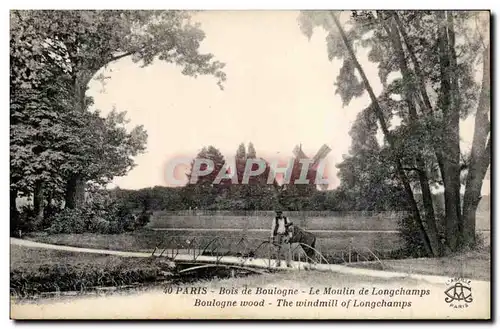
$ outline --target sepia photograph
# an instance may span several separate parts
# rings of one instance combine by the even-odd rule
[[[86,10],[10,9],[9,13],[10,75],[9,157],[10,175],[10,320],[234,320],[446,320],[491,320],[491,135],[491,11],[485,10]]]

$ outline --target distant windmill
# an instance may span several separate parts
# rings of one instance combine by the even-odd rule
[[[311,176],[316,178],[316,171],[318,167],[320,161],[326,158],[326,156],[330,153],[331,149],[325,144],[323,144],[314,157],[313,156],[312,162],[309,167],[311,172],[312,170],[315,174]],[[308,159],[307,155],[303,152],[302,148],[302,144],[296,145],[293,151],[293,153],[297,159]],[[320,190],[325,190],[328,188],[328,184],[320,184],[319,186]]]

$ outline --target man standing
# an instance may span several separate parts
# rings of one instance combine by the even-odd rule
[[[271,235],[271,241],[278,245],[277,266],[281,266],[281,250],[284,240],[286,233],[287,227],[291,224],[286,216],[283,216],[282,211],[278,210],[277,209],[276,214],[272,224]],[[290,244],[286,254],[286,259],[287,267],[291,267],[291,255]]]

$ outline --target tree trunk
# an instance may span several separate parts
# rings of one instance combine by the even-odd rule
[[[381,126],[383,133],[389,144],[392,151],[397,170],[398,175],[402,182],[410,204],[416,222],[419,228],[419,233],[425,249],[429,256],[433,255],[431,244],[428,236],[423,225],[419,210],[413,194],[409,180],[404,170],[400,160],[394,156],[395,150],[394,141],[389,131],[381,108],[370,84],[363,69],[358,61],[353,49],[347,38],[343,29],[337,17],[331,12],[331,16],[341,36],[345,46],[348,51],[351,58],[363,81],[365,88],[367,91],[374,106],[375,112]]]
[[[381,22],[389,36],[397,54],[399,66],[403,77],[404,85],[404,98],[409,110],[409,120],[411,128],[417,128],[419,118],[416,109],[416,103],[419,99],[412,94],[416,89],[412,82],[413,76],[408,66],[398,30],[394,20],[388,27],[383,19]],[[418,177],[422,193],[424,210],[423,217],[425,218],[427,235],[428,235],[433,255],[440,256],[440,242],[438,236],[435,213],[434,209],[432,196],[425,161],[421,153],[419,151],[415,156]]]
[[[65,207],[72,209],[78,208],[82,206],[84,202],[85,182],[82,178],[82,172],[78,172],[76,173],[72,173],[66,183],[65,200]],[[87,85],[91,78],[89,75],[78,75],[76,71],[73,77],[74,91],[74,97],[73,102],[74,110],[80,112],[84,112],[87,106],[85,92],[86,94]]]
[[[417,58],[412,44],[410,42],[407,32],[398,15],[397,12],[392,12],[398,29],[402,36],[412,62],[417,79],[418,85],[418,90],[420,94],[420,98],[415,95],[423,114],[432,118],[434,115],[434,110],[432,107],[425,85],[425,78],[420,67],[420,63]],[[441,146],[434,143],[433,146],[441,176],[444,177],[444,167]],[[440,132],[436,130],[433,126],[428,124],[426,120],[426,127],[431,134],[436,135],[440,135]]]
[[[455,36],[453,14],[451,11],[447,11],[448,42],[450,65],[449,70],[451,93],[451,102],[452,106],[449,109],[449,116],[447,116],[447,122],[451,123],[446,125],[450,128],[450,145],[450,162],[452,171],[451,184],[453,202],[453,207],[452,211],[456,213],[456,217],[458,221],[458,229],[459,233],[458,240],[458,247],[462,246],[463,225],[461,209],[461,205],[460,188],[461,190],[460,175],[461,170],[460,159],[461,155],[460,148],[460,130],[459,126],[460,122],[460,114],[462,107],[461,105],[460,94],[458,79],[458,75],[453,73],[458,71],[457,57],[455,49]]]
[[[418,87],[414,89],[419,91],[421,97],[417,97],[418,93],[413,94],[416,97],[422,112],[426,116],[435,120],[434,113],[425,85],[425,78],[420,67],[420,63],[416,57],[414,49],[406,32],[406,30],[399,17],[396,11],[391,15],[394,17],[397,28],[401,34],[411,59],[417,79]],[[435,143],[432,144],[440,172],[442,178],[446,176],[442,151],[442,145]],[[434,136],[440,136],[442,132],[431,125],[429,125],[427,119],[425,123],[427,130]]]
[[[417,58],[415,54],[414,48],[410,42],[407,32],[398,15],[397,12],[393,12],[392,14],[395,20],[397,28],[400,32],[409,54],[415,71],[418,83],[418,89],[422,99],[420,102],[421,107],[423,112],[427,114],[433,114],[433,109],[429,97],[426,90],[425,83],[425,79],[423,75],[422,71],[420,67],[420,63]]]
[[[443,169],[442,176],[444,186],[446,229],[446,239],[447,245],[450,251],[456,251],[461,243],[460,180],[460,161],[459,128],[459,119],[460,111],[458,99],[455,95],[458,95],[458,86],[453,76],[453,67],[456,63],[456,59],[454,49],[454,39],[453,30],[449,30],[449,25],[445,17],[445,12],[437,12],[439,51],[439,57],[441,76],[440,107],[443,113],[442,130]]]
[[[16,200],[17,200],[18,191],[14,189],[10,189],[10,213],[11,219],[13,219],[17,220],[19,216],[19,212],[17,208]]]
[[[488,116],[490,112],[490,47],[489,43],[483,53],[483,74],[481,90],[478,106],[475,118],[475,126],[470,159],[466,181],[466,186],[463,205],[463,239],[465,245],[475,244],[476,211],[481,197],[482,184],[490,162],[491,148],[490,122]]]
[[[14,189],[10,189],[10,228],[11,236],[18,236],[19,234],[18,230],[19,228],[19,212],[17,208],[16,201],[17,199],[18,191]]]
[[[65,208],[74,209],[81,207],[84,203],[85,199],[85,181],[83,180],[81,175],[77,174],[73,174],[67,181],[65,199]]]
[[[34,229],[38,229],[41,224],[43,223],[44,207],[45,206],[44,201],[45,200],[44,195],[44,185],[42,181],[37,181],[35,184],[34,188],[33,197],[33,203],[35,215]]]

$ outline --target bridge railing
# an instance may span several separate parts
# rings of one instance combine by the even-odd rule
[[[278,255],[278,245],[269,239],[249,238],[245,236],[228,237],[200,236],[191,236],[179,235],[177,236],[168,236],[158,245],[155,248],[152,255],[157,256],[163,256],[175,261],[179,255],[187,255],[192,261],[196,261],[200,260],[200,256],[210,256],[215,257],[215,263],[219,263],[224,257],[237,257],[241,266],[245,265],[249,260],[258,258],[266,260],[269,267],[272,267],[273,261],[277,262],[279,258],[284,259],[284,254]],[[318,249],[302,244],[295,244],[288,249],[285,245],[282,249],[282,253],[291,252],[290,258],[294,261],[327,264],[335,263],[338,264],[346,264],[363,261],[374,261],[380,263],[383,269],[384,265],[375,252],[368,248],[355,248],[352,242],[344,248],[337,251],[335,254],[325,253]],[[305,252],[308,249],[314,250],[314,258],[309,257]]]

